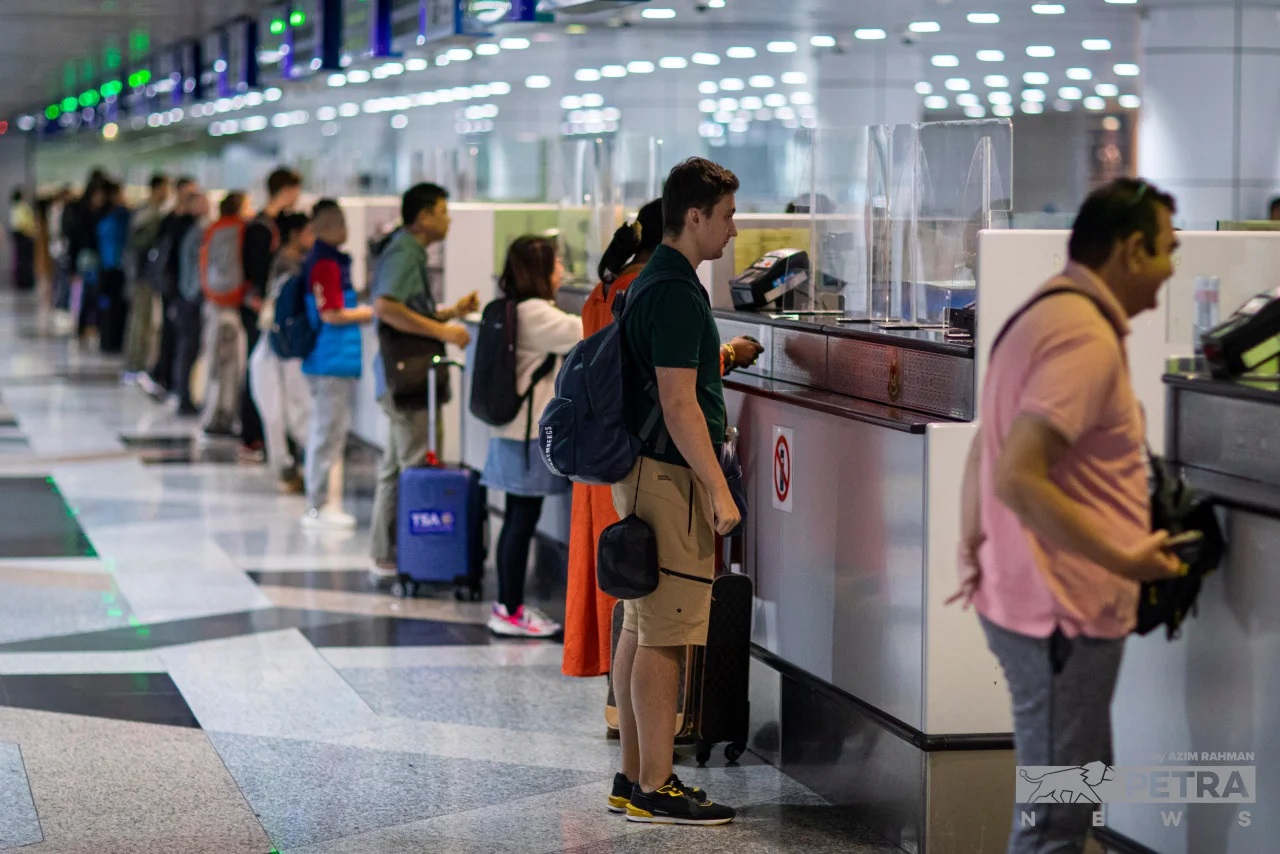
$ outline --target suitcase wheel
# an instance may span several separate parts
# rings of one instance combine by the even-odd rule
[[[477,602],[481,601],[482,595],[482,590],[480,585],[472,583],[464,578],[455,582],[454,593],[455,600],[461,602]]]
[[[713,745],[707,742],[699,741],[697,745],[696,754],[696,759],[698,767],[704,767],[709,759]]]
[[[417,587],[415,583],[411,581],[396,581],[391,585],[390,590],[391,595],[396,598],[412,598],[416,595]]]
[[[745,744],[731,743],[725,746],[724,755],[729,764],[736,764],[737,760],[745,753]]]

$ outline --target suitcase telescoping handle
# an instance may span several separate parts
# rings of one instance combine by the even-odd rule
[[[437,409],[438,391],[437,368],[441,366],[447,368],[451,367],[464,368],[464,363],[436,356],[433,359],[433,369],[428,372],[428,450],[426,460],[426,464],[431,467],[439,467],[441,463],[437,446]]]

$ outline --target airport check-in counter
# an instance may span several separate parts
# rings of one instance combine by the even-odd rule
[[[755,367],[729,375],[725,382],[730,424],[736,425],[750,496],[748,525],[736,559],[755,583],[750,748],[837,804],[858,806],[861,821],[910,851],[957,851],[1003,850],[974,840],[1002,840],[1009,823],[1013,768],[1007,699],[971,615],[941,605],[955,585],[954,546],[958,532],[957,496],[975,406],[973,345],[949,341],[938,331],[886,331],[824,319],[716,311],[722,340],[749,334],[765,348]],[[999,685],[975,698],[970,681]]]
[[[1176,641],[1168,641],[1162,631],[1128,640],[1113,709],[1117,766],[1175,766],[1218,769],[1223,766],[1240,770],[1255,802],[1232,804],[1217,802],[1160,805],[1108,805],[1107,827],[1160,854],[1260,854],[1276,850],[1280,829],[1276,792],[1280,792],[1280,683],[1276,682],[1280,667],[1280,573],[1275,572],[1280,539],[1280,377],[1221,381],[1202,374],[1166,375],[1166,452],[1193,487],[1216,500],[1229,551],[1219,570],[1204,581],[1195,612]]]

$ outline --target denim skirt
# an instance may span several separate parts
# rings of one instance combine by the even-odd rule
[[[555,474],[546,466],[536,442],[494,438],[490,440],[485,466],[482,475],[482,483],[488,488],[528,497],[560,495],[571,490],[571,483],[565,478]]]

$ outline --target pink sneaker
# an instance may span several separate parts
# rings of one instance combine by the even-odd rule
[[[521,606],[513,616],[509,613],[504,605],[495,602],[488,624],[490,631],[497,635],[510,637],[548,638],[559,634],[563,627],[551,620],[538,609]]]

